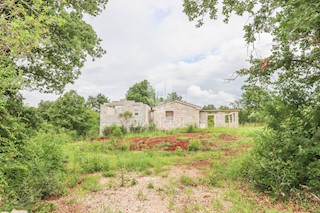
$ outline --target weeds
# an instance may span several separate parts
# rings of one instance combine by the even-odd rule
[[[186,131],[188,133],[193,133],[199,131],[199,130],[196,124],[191,124],[187,126]]]
[[[131,186],[134,186],[138,184],[138,181],[134,178],[132,178],[131,181]]]
[[[147,200],[147,196],[144,194],[142,190],[139,190],[138,194],[137,195],[138,200],[143,201]]]
[[[87,191],[91,191],[94,192],[99,191],[101,188],[100,183],[99,185],[100,177],[96,176],[90,176],[86,178],[83,183],[82,188]]]
[[[180,177],[180,183],[186,186],[190,186],[195,187],[197,186],[197,182],[190,178],[189,176],[184,175]]]
[[[147,185],[147,188],[150,189],[154,189],[154,184],[151,182],[150,181]]]
[[[171,209],[173,209],[174,204],[175,192],[174,186],[174,182],[172,178],[170,178],[169,183],[169,204],[168,208]]]
[[[202,145],[199,139],[194,139],[190,140],[188,148],[189,151],[198,151],[200,150]]]
[[[116,174],[114,172],[110,171],[106,171],[102,173],[104,177],[116,177]]]

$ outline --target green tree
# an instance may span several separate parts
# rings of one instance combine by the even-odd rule
[[[204,105],[202,109],[207,110],[214,110],[217,108],[212,104],[207,104],[209,105]]]
[[[141,102],[150,106],[154,106],[155,104],[155,92],[153,88],[147,80],[143,80],[142,82],[136,83],[132,86],[129,89],[126,94],[126,99],[128,100],[132,100],[137,102]]]
[[[86,102],[86,106],[90,107],[92,109],[97,112],[100,112],[100,106],[105,103],[109,103],[110,102],[109,98],[108,98],[104,95],[100,93],[95,97],[93,96],[89,96]]]
[[[272,101],[270,92],[265,90],[259,86],[246,88],[248,87],[244,86],[243,89],[243,93],[240,99],[232,103],[231,106],[234,108],[240,109],[239,116],[239,122],[240,124],[251,123],[263,123],[267,120],[265,119],[267,116],[264,107],[267,103]]]
[[[182,96],[178,95],[177,92],[171,92],[173,93],[170,93],[167,95],[166,102],[176,101],[174,100],[182,101]]]
[[[0,100],[0,198],[6,198],[17,194],[17,191],[29,186],[35,181],[31,179],[26,182],[18,181],[14,183],[17,187],[12,187],[13,182],[7,183],[13,178],[9,174],[18,175],[18,171],[27,170],[30,162],[25,158],[28,154],[26,141],[30,135],[31,128],[35,128],[38,123],[34,108],[21,107],[22,101],[18,98],[20,89],[31,88],[46,92],[62,92],[67,83],[72,83],[78,76],[88,55],[99,58],[104,52],[100,45],[101,40],[97,36],[90,25],[83,21],[83,14],[97,15],[104,7],[107,0],[80,1],[74,0],[67,1],[53,0],[47,1],[3,0],[0,4]],[[34,196],[28,193],[23,196],[29,196],[31,202],[35,202]],[[18,205],[21,200],[12,200]]]
[[[57,0],[47,1],[41,1],[5,0],[0,2],[0,29],[0,38],[1,42],[0,47],[0,64],[5,65],[5,72],[12,73],[10,72],[20,73],[24,77],[23,86],[49,92],[56,91],[61,93],[67,83],[73,83],[80,73],[80,69],[83,65],[88,55],[94,57],[99,57],[105,52],[100,46],[101,41],[97,36],[91,26],[82,19],[85,13],[95,16],[101,12],[108,0],[96,0],[83,2],[74,0],[70,1],[61,1]]]
[[[222,12],[225,17],[224,21],[228,22],[229,18],[232,13],[239,15],[249,14],[251,20],[244,26],[246,42],[253,47],[260,33],[268,33],[273,37],[273,41],[270,55],[261,58],[250,55],[251,68],[239,70],[237,74],[247,76],[245,88],[252,95],[257,88],[268,93],[268,101],[259,103],[264,114],[268,128],[260,135],[257,141],[257,146],[253,151],[249,164],[248,176],[259,189],[279,195],[280,194],[288,196],[292,191],[303,190],[300,186],[308,186],[310,191],[320,194],[320,186],[319,182],[320,176],[319,150],[320,114],[320,26],[320,2],[316,0],[311,0],[307,3],[303,0],[276,1],[272,0],[233,0],[223,2]],[[184,0],[184,10],[190,20],[198,20],[198,26],[203,25],[203,17],[207,14],[213,19],[217,18],[217,7],[218,1],[206,1]]]
[[[84,136],[88,135],[91,129],[98,125],[98,114],[91,109],[86,107],[84,98],[75,92],[77,91],[71,90],[56,100],[48,110],[46,116],[48,116],[48,122],[56,127],[60,128],[64,128],[70,131],[75,131],[78,136]]]

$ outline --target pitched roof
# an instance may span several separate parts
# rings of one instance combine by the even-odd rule
[[[172,101],[158,105],[154,108],[156,108],[162,106],[160,107],[167,105],[175,103],[181,104],[197,109],[199,109],[200,111],[201,107],[196,105],[185,102],[183,101],[175,100],[173,101]]]

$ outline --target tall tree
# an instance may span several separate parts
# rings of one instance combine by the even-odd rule
[[[108,98],[104,95],[100,93],[96,96],[89,96],[86,102],[86,105],[97,112],[100,112],[100,106],[105,103],[109,103],[110,102],[109,98]]]
[[[267,102],[261,102],[261,110],[265,112],[268,129],[261,134],[251,160],[250,170],[250,177],[259,189],[277,194],[287,195],[298,189],[302,190],[301,186],[308,186],[312,192],[320,194],[320,170],[319,157],[320,145],[319,141],[320,129],[320,19],[320,2],[316,0],[311,0],[307,2],[303,0],[288,0],[284,1],[266,0],[234,0],[222,2],[222,12],[225,17],[224,21],[228,22],[229,18],[232,13],[239,15],[249,14],[251,20],[244,26],[246,42],[253,47],[260,33],[272,34],[273,41],[270,55],[263,58],[255,57],[255,55],[250,56],[251,67],[236,72],[240,75],[248,76],[245,87],[252,94],[258,87],[267,92],[269,97]],[[203,17],[207,14],[213,19],[217,19],[218,1],[212,0],[206,1],[184,0],[184,10],[190,20],[197,20],[200,27],[203,23]]]
[[[174,101],[177,100],[182,101],[182,96],[178,95],[177,92],[174,92],[170,93],[167,95],[166,102]]]
[[[150,106],[154,106],[155,104],[155,92],[153,88],[147,80],[143,80],[142,82],[136,83],[132,86],[129,89],[126,94],[126,99],[128,100],[132,100],[137,102],[141,102]]]
[[[97,36],[92,27],[83,20],[83,14],[89,14],[95,17],[105,6],[108,0],[92,0],[88,1],[70,0],[65,1],[53,0],[44,1],[40,0],[29,1],[23,0],[1,0],[0,5],[0,124],[0,198],[18,197],[19,193],[8,186],[8,180],[12,182],[12,176],[25,169],[26,159],[26,147],[27,134],[23,134],[29,127],[25,123],[27,118],[30,124],[34,125],[32,118],[36,118],[35,110],[30,107],[24,115],[14,110],[19,109],[20,100],[14,100],[21,88],[37,89],[44,92],[62,92],[66,84],[72,83],[79,75],[87,56],[99,57],[105,52],[100,45],[101,40]],[[15,189],[20,189],[19,184],[31,184],[31,182],[20,181]],[[19,203],[20,200],[11,199],[13,203]],[[30,199],[34,195],[28,195]],[[18,108],[11,108],[12,105]]]
[[[101,12],[108,0],[96,0],[83,2],[75,0],[69,1],[58,1],[60,0],[44,1],[5,0],[0,2],[0,29],[1,27],[0,36],[0,64],[6,64],[6,72],[10,73],[13,71],[22,75],[24,80],[23,86],[47,92],[62,92],[67,83],[72,83],[80,75],[80,69],[83,65],[88,55],[94,57],[99,57],[105,52],[100,46],[101,41],[97,36],[91,26],[82,19],[85,13],[95,16]]]

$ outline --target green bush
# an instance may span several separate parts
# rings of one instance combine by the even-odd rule
[[[153,132],[157,131],[157,128],[155,123],[150,123],[152,124],[149,124],[148,128],[148,132]]]
[[[186,132],[189,133],[193,133],[198,131],[198,128],[196,124],[189,124],[186,129]]]
[[[66,156],[64,150],[64,146],[70,139],[66,134],[56,134],[53,132],[46,132],[40,131],[36,136],[31,138],[25,142],[21,152],[23,155],[17,159],[20,163],[20,167],[13,168],[6,171],[5,178],[7,184],[3,189],[1,196],[4,203],[4,206],[9,208],[10,206],[15,208],[24,207],[36,202],[41,199],[53,196],[64,194],[66,192],[61,180],[60,181],[61,173],[64,173],[64,164],[66,161]]]
[[[129,128],[130,132],[133,133],[142,133],[147,131],[147,128],[142,126],[143,125],[131,125]]]
[[[253,151],[250,158],[245,161],[243,166],[244,170],[244,174],[246,178],[251,180],[256,187],[262,191],[271,193],[277,196],[282,195],[289,196],[293,191],[302,190],[301,186],[307,186],[312,193],[320,194],[320,167],[319,158],[320,148],[319,144],[320,140],[320,130],[310,139],[304,137],[298,132],[291,132],[287,131],[281,132],[269,130],[261,134],[257,139],[257,146]]]
[[[188,150],[191,151],[198,151],[200,150],[202,145],[199,139],[193,139],[189,141]]]
[[[110,125],[112,126],[107,126],[103,129],[102,134],[105,136],[111,136],[120,138],[121,137],[125,134],[127,133],[127,131],[125,127],[123,126],[119,126],[115,124]]]

